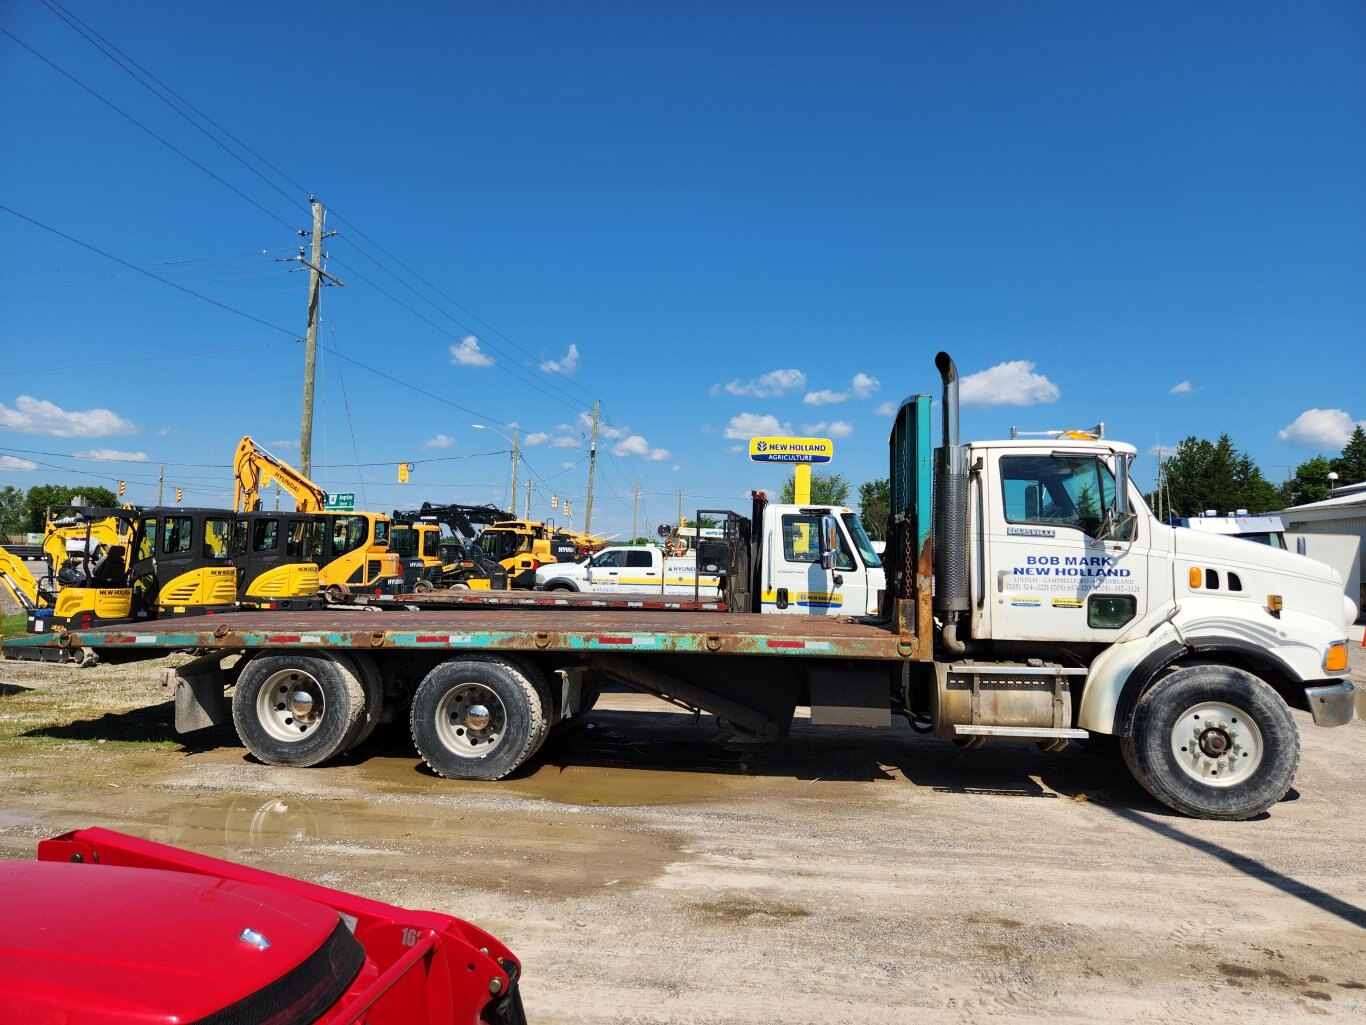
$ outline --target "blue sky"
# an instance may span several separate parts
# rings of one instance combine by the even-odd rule
[[[888,403],[937,388],[932,355],[947,348],[966,377],[965,438],[1095,424],[1140,447],[1139,479],[1152,478],[1152,446],[1226,432],[1277,481],[1314,452],[1336,453],[1352,424],[1366,419],[1360,367],[1366,353],[1366,14],[1358,3],[554,4],[229,4],[8,0],[0,15],[0,140],[0,354],[0,484],[128,480],[131,501],[155,502],[159,464],[194,504],[230,503],[229,459],[244,432],[290,461],[297,460],[307,279],[292,262],[314,192],[329,208],[328,270],[346,285],[325,290],[313,458],[316,480],[373,508],[506,499],[510,445],[472,423],[522,435],[535,517],[551,516],[549,497],[569,498],[581,526],[587,480],[585,413],[600,399],[604,415],[592,526],[627,533],[638,479],[642,533],[685,507],[743,507],[750,487],[780,487],[783,473],[736,452],[752,432],[834,436],[836,469],[855,483],[885,474]],[[58,16],[71,14],[253,151],[185,121]],[[415,463],[409,484],[396,483],[397,462]]]

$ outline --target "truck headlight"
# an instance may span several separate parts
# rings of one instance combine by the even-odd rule
[[[1328,647],[1323,663],[1324,670],[1328,672],[1342,672],[1348,668],[1348,659],[1347,644],[1345,640],[1331,643]]]

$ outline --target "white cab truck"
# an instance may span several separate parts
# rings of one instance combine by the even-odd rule
[[[1333,569],[1292,552],[1166,525],[1151,515],[1128,475],[1135,448],[1095,436],[959,443],[957,371],[947,354],[939,353],[945,441],[932,447],[929,395],[912,395],[897,412],[890,436],[889,528],[884,570],[848,510],[771,505],[758,493],[749,516],[723,514],[724,544],[698,553],[722,569],[725,611],[571,608],[418,609],[245,613],[5,639],[5,657],[74,660],[89,651],[113,663],[189,650],[199,657],[172,670],[178,729],[233,720],[246,747],[264,763],[318,765],[364,742],[375,722],[397,713],[407,716],[418,753],[438,775],[466,779],[500,779],[534,757],[552,725],[578,722],[608,681],[717,715],[738,732],[776,740],[788,733],[798,706],[809,707],[811,725],[885,727],[900,715],[917,731],[973,748],[989,741],[1024,741],[1053,752],[1073,739],[1114,737],[1134,778],[1159,801],[1187,815],[1242,820],[1266,812],[1287,794],[1299,764],[1300,732],[1292,709],[1307,712],[1318,727],[1341,726],[1366,710],[1366,691],[1354,689],[1348,670],[1349,627],[1356,613]]]
[[[745,609],[772,614],[832,616],[876,616],[885,591],[885,574],[881,560],[855,512],[844,507],[762,503],[756,507],[754,523],[758,528],[760,579]],[[709,559],[715,552],[730,555],[722,530],[717,538],[702,541],[695,555],[668,557],[655,546],[612,546],[579,563],[541,566],[536,572],[536,589],[608,593],[659,593],[713,597],[724,593],[732,569]],[[822,565],[819,543],[821,524],[831,520],[836,544],[832,566]]]

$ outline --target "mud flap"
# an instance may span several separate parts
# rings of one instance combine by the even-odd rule
[[[223,693],[230,679],[221,666],[224,653],[212,653],[195,659],[179,667],[162,669],[161,690],[173,690],[175,706],[175,728],[178,733],[188,733],[231,721],[231,708]]]

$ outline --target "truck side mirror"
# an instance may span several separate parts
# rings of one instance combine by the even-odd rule
[[[821,516],[819,529],[820,537],[820,565],[823,570],[831,570],[835,568],[838,545],[838,527],[835,517],[830,515]]]
[[[1115,489],[1114,512],[1116,522],[1122,522],[1130,513],[1128,486],[1128,457],[1122,454],[1117,454],[1115,465]]]

